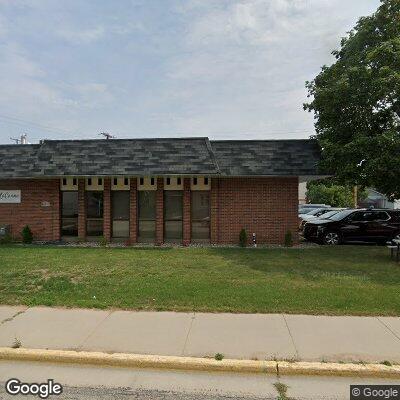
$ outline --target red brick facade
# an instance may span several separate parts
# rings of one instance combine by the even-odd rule
[[[129,226],[130,236],[129,241],[132,245],[133,244],[137,242],[137,187],[137,179],[135,178],[131,178],[130,181],[130,219]]]
[[[290,230],[296,239],[298,221],[298,178],[253,178],[212,178],[210,198],[210,242],[214,244],[237,244],[241,228],[246,228],[250,243],[252,233],[256,233],[258,243],[282,244],[286,232]],[[58,179],[46,179],[24,180],[0,180],[0,189],[21,190],[22,202],[18,204],[0,204],[0,224],[11,224],[13,237],[20,240],[20,233],[24,225],[28,224],[32,229],[35,240],[60,240],[60,188]],[[183,205],[183,244],[188,245],[191,240],[191,195],[189,178],[184,178]],[[164,197],[163,178],[158,178],[157,183],[156,206],[156,244],[162,244],[164,233]],[[86,229],[85,179],[79,179],[78,186],[79,215],[78,222],[78,238],[85,239]],[[134,244],[137,240],[137,199],[136,178],[131,178],[130,231],[130,242]],[[111,218],[110,179],[104,179],[104,217],[103,226],[105,238],[110,239],[112,234]]]
[[[110,242],[112,234],[111,209],[111,182],[110,178],[105,178],[104,180],[103,197],[103,235],[106,240]]]
[[[221,178],[217,180],[213,179],[211,199],[211,240],[215,243],[229,243],[234,244],[238,243],[239,233],[242,228],[246,229],[250,244],[252,233],[256,233],[257,243],[283,244],[285,233],[290,230],[295,238],[298,230],[298,178],[246,178]]]
[[[156,203],[156,239],[155,241],[156,245],[162,245],[164,241],[164,182],[163,178],[158,178],[157,182]]]
[[[60,201],[59,180],[50,179],[36,180],[22,180],[0,180],[0,189],[11,190],[21,190],[21,203],[17,204],[0,204],[0,225],[7,224],[11,224],[11,234],[15,240],[21,240],[21,231],[25,225],[29,225],[33,233],[34,239],[38,240],[51,241],[60,239]]]
[[[190,182],[190,178],[184,178],[183,203],[183,245],[188,246],[191,241],[191,199]]]

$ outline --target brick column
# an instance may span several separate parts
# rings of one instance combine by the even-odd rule
[[[163,178],[158,178],[157,181],[156,204],[156,239],[155,244],[159,246],[163,244],[164,240],[164,182]]]
[[[218,194],[219,196],[218,189],[219,183],[218,178],[211,178],[211,182],[210,203],[210,240],[211,244],[218,244],[219,240],[218,229]]]
[[[137,241],[137,232],[138,228],[137,215],[137,178],[131,178],[130,181],[130,211],[129,234],[129,242],[132,243],[136,243]]]
[[[78,181],[78,238],[81,240],[85,240],[86,236],[86,214],[85,183],[85,179],[81,177]]]
[[[55,198],[55,200],[53,206],[52,218],[53,220],[52,225],[53,223],[53,240],[57,241],[61,240],[61,201],[60,180],[55,178],[54,183],[54,189],[56,193]]]
[[[184,178],[183,202],[183,245],[188,246],[191,241],[191,197],[190,182],[190,178]]]
[[[103,199],[103,236],[108,242],[111,241],[112,231],[111,223],[112,225],[111,216],[111,178],[104,178]]]

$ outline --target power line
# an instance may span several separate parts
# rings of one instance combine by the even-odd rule
[[[44,130],[50,132],[66,134],[75,135],[77,134],[73,132],[66,130],[62,128],[56,128],[45,125],[40,124],[33,121],[26,120],[21,118],[14,117],[0,114],[0,120],[3,120],[4,122],[16,125],[23,126],[35,127],[38,129]]]

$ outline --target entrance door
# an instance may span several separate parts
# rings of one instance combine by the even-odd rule
[[[210,241],[210,200],[209,191],[191,191],[191,236],[192,240],[205,241]]]
[[[130,207],[130,191],[113,191],[111,200],[112,204],[112,236],[115,238],[128,238],[129,236]]]
[[[78,191],[62,191],[62,198],[61,229],[61,236],[78,236]]]
[[[166,241],[174,242],[178,242],[182,241],[183,235],[183,191],[164,191],[164,236]]]

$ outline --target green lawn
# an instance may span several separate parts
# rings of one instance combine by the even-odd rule
[[[291,249],[167,248],[153,249],[125,248],[76,248],[0,246],[0,304],[14,304],[155,310],[227,312],[274,312],[349,315],[400,315],[400,265],[390,261],[386,247],[363,246],[318,247]]]

